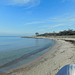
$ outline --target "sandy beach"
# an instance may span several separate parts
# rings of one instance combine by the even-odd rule
[[[56,41],[56,42],[52,48],[47,52],[36,59],[32,61],[25,65],[23,65],[12,71],[7,72],[7,74],[6,73],[4,74],[0,74],[0,75],[54,75],[64,66],[68,64],[75,64],[75,44],[71,42],[68,40],[73,40],[74,42],[75,39],[73,38],[49,38],[47,39],[52,39]],[[68,41],[66,41],[67,39]]]

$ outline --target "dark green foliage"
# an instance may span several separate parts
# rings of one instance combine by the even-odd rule
[[[35,33],[37,37],[39,34],[38,32]]]
[[[70,29],[68,30],[61,31],[58,33],[54,33],[56,32],[50,33],[46,33],[38,35],[40,36],[57,36],[70,35],[75,35],[75,31],[74,31]]]

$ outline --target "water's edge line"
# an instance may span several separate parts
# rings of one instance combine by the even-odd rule
[[[24,57],[23,56],[18,59],[17,59],[12,62],[12,61],[2,66],[0,66],[0,69],[2,69],[10,66],[22,61],[30,57],[31,56],[43,51],[50,47],[49,45],[48,47],[38,51],[30,54],[28,56]],[[52,47],[55,47],[53,46],[57,43],[56,42],[54,39],[55,43],[51,46],[50,51]],[[51,40],[53,39],[46,38],[42,38],[41,39],[46,39]],[[42,53],[41,57],[43,55]],[[36,39],[35,37],[34,39]],[[39,39],[41,38],[37,38]],[[47,52],[48,52],[48,51],[47,50]],[[44,52],[44,54],[45,54],[45,53]],[[40,56],[39,55],[39,57],[40,57]],[[37,58],[36,57],[36,59],[37,59]],[[34,58],[34,60],[35,60],[35,59]],[[30,60],[30,62],[31,62],[31,61]],[[29,63],[29,62],[28,61],[28,63]],[[9,71],[9,70],[8,69],[8,71]]]

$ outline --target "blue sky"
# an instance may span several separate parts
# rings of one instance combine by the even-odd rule
[[[40,34],[48,32],[54,32],[52,31],[58,32],[63,30],[74,29],[75,31],[75,0],[4,0],[0,1],[0,35],[6,35],[4,36],[9,35],[35,35],[36,32],[39,32]]]

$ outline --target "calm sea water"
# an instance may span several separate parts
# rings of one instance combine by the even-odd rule
[[[9,70],[11,68],[24,64],[36,58],[42,54],[48,51],[54,43],[54,41],[53,40],[43,39],[37,39],[27,38],[13,37],[0,37],[0,67],[3,66],[4,68],[2,68],[1,67],[0,72],[7,70]],[[15,61],[18,60],[23,60],[17,63]],[[9,64],[13,62],[15,62],[15,64],[13,64],[11,64],[13,65]],[[28,58],[24,60],[25,59],[21,59],[26,57]],[[8,67],[5,67],[6,65],[9,65]],[[31,55],[33,56],[30,56]],[[3,65],[5,65],[5,66],[4,66]]]

